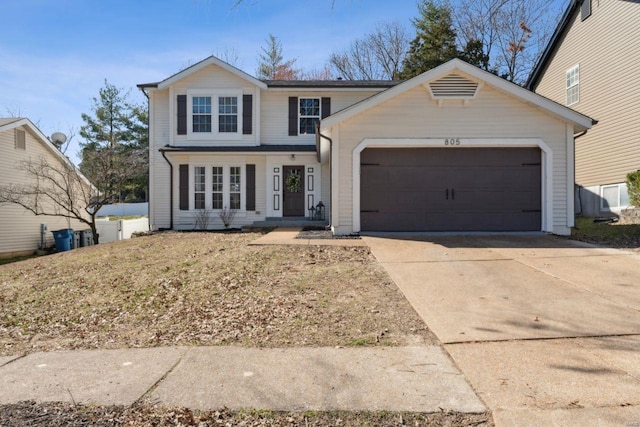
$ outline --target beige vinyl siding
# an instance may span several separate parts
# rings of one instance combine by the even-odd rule
[[[252,113],[253,133],[250,135],[242,135],[242,116],[238,117],[238,125],[241,136],[241,140],[235,140],[213,139],[209,141],[199,141],[189,140],[187,135],[175,135],[174,140],[177,146],[184,145],[230,145],[234,144],[253,145],[257,145],[257,120],[259,97],[259,89],[248,81],[239,77],[216,65],[212,64],[178,81],[171,86],[175,97],[180,94],[186,94],[189,89],[211,89],[214,94],[216,89],[229,90],[227,89],[239,90],[248,95],[249,94],[253,95],[253,109]],[[171,117],[173,124],[173,131],[176,132],[177,124],[177,117]],[[217,106],[212,106],[212,114],[216,114],[216,110]],[[240,105],[242,102],[242,96],[238,101]],[[175,115],[178,115],[174,108]],[[176,102],[175,98],[171,102]]]
[[[540,138],[553,150],[553,215],[550,221],[559,231],[564,232],[567,224],[566,135],[565,123],[541,111],[485,85],[480,90],[476,99],[471,101],[466,107],[459,101],[445,102],[441,108],[431,98],[426,88],[422,86],[416,87],[357,116],[338,126],[339,154],[339,182],[333,184],[338,186],[339,226],[352,226],[352,150],[366,138]]]
[[[584,187],[623,182],[627,173],[640,168],[640,84],[640,53],[639,49],[640,33],[640,3],[629,1],[606,0],[592,2],[592,14],[586,21],[581,21],[579,12],[573,20],[541,79],[536,92],[565,105],[565,72],[575,64],[580,64],[580,101],[570,107],[593,118],[599,122],[585,135],[576,140],[576,182]]]
[[[49,231],[46,236],[48,246],[54,245],[54,240],[51,231],[61,229],[72,228],[78,230],[88,229],[88,226],[75,220],[67,222],[66,218],[46,216],[36,216],[16,205],[0,204],[0,257],[10,256],[14,254],[32,252],[36,250],[40,244],[40,224],[47,224]],[[19,169],[21,162],[31,159],[37,162],[42,155],[49,162],[53,164],[59,164],[60,160],[46,148],[42,144],[25,126],[19,128],[25,131],[25,150],[15,148],[15,128],[4,132],[0,132],[0,169],[2,184],[23,184],[28,179],[28,175],[23,171]]]
[[[331,97],[331,114],[335,113],[373,95],[379,91],[345,91],[341,92],[327,91],[278,91],[271,89],[268,91],[263,91],[261,97],[261,144],[268,145],[295,144],[315,144],[315,135],[309,135],[289,136],[288,131],[288,97],[314,98]]]
[[[158,149],[169,144],[170,139],[169,90],[155,91],[150,92],[150,145],[149,149],[150,173],[150,192],[149,196],[150,204],[150,227],[155,230],[162,228],[168,228],[170,224],[170,167]],[[174,173],[178,166],[173,161],[174,167]]]
[[[266,215],[266,187],[264,183],[266,173],[266,157],[261,155],[251,155],[245,156],[233,153],[218,155],[202,153],[200,154],[189,154],[169,155],[174,165],[174,203],[173,207],[174,217],[174,228],[186,230],[195,228],[195,210],[179,210],[179,164],[187,164],[191,166],[207,166],[213,165],[230,166],[241,166],[245,174],[243,176],[246,181],[246,164],[252,164],[256,165],[256,211],[238,211],[230,227],[237,228],[251,224],[255,221],[264,220]],[[218,212],[214,211],[211,216],[210,229],[223,228]],[[246,186],[242,196],[246,198]],[[190,180],[193,178],[190,168]]]

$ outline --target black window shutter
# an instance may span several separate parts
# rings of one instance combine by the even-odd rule
[[[247,164],[246,167],[246,211],[255,211],[256,182],[255,177],[255,164]]]
[[[251,94],[244,94],[243,97],[243,134],[248,135],[252,134],[252,98],[253,98]]]
[[[187,135],[187,95],[177,95],[177,135]]]
[[[321,119],[323,119],[327,117],[331,114],[331,98],[327,97],[322,97],[321,100]]]
[[[189,164],[180,164],[179,167],[179,210],[189,210]]]
[[[298,97],[289,97],[289,136],[298,136]]]
[[[591,14],[591,0],[583,0],[583,2],[581,6],[581,20],[583,21],[588,18]]]

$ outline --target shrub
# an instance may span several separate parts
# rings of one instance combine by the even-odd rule
[[[626,181],[631,204],[636,207],[640,208],[640,170],[627,174]]]

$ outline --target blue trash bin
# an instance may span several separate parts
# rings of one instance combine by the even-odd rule
[[[74,237],[74,233],[73,229],[64,229],[52,231],[54,237],[56,249],[58,252],[67,251],[71,249],[71,245],[73,237]]]

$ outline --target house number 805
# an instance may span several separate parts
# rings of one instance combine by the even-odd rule
[[[445,139],[444,144],[446,146],[456,146],[460,145],[460,139],[458,138],[452,138],[448,139]]]

